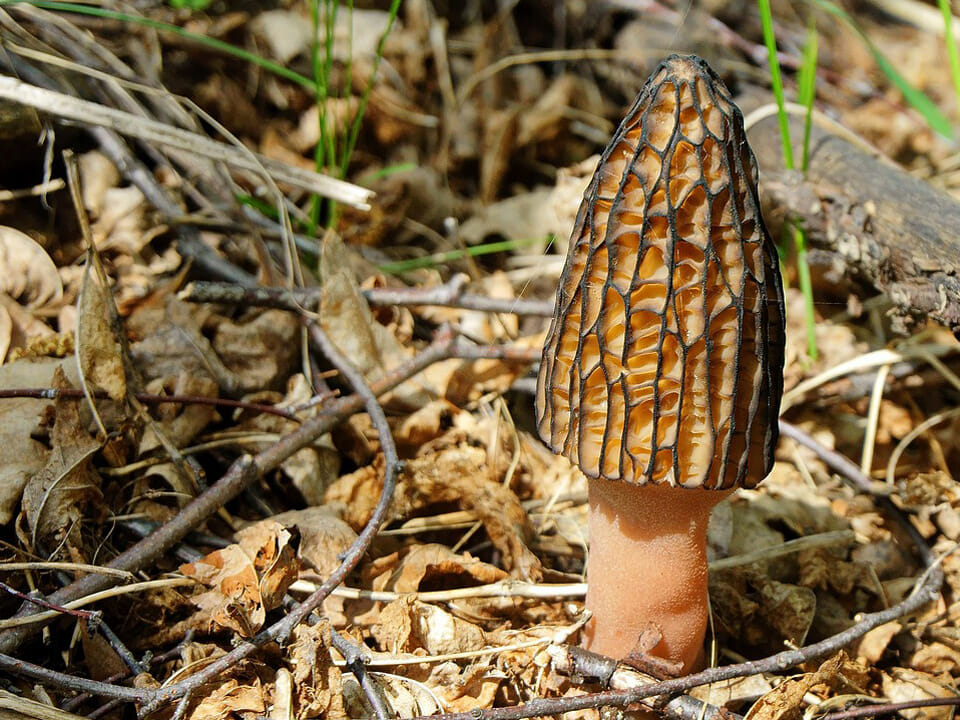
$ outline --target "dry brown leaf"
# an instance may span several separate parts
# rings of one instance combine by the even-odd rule
[[[198,561],[180,566],[181,573],[210,588],[191,599],[200,610],[192,623],[209,630],[211,624],[231,629],[244,637],[250,637],[262,627],[267,612],[279,605],[287,588],[297,578],[298,566],[294,546],[295,536],[277,522],[264,521],[238,532],[238,543],[213,552]]]
[[[282,463],[281,468],[302,495],[307,506],[321,505],[324,491],[339,475],[341,460],[340,454],[334,445],[330,434],[326,433],[309,445],[296,452]],[[281,398],[276,392],[257,393],[244,397],[244,401],[271,404],[284,408],[298,407],[308,402],[313,395],[312,387],[301,372],[288,378],[286,394]],[[239,423],[238,429],[249,430],[282,435],[297,429],[298,423],[275,415],[263,413],[252,415]],[[252,451],[265,449],[273,443],[272,439],[259,442],[250,442],[247,447]]]
[[[50,401],[24,398],[3,399],[2,411],[3,421],[0,425],[0,447],[4,447],[5,459],[0,465],[0,524],[6,525],[12,518],[28,478],[41,470],[47,461],[49,451],[43,444],[32,437],[42,415],[54,404]],[[77,379],[76,363],[72,357],[67,359],[40,358],[34,359],[22,359],[0,366],[0,389],[50,387],[56,369],[62,368],[74,387]]]
[[[368,379],[375,379],[398,366],[412,355],[412,350],[404,347],[390,330],[375,319],[366,300],[360,292],[359,286],[349,270],[348,252],[339,238],[331,236],[324,240],[322,258],[323,292],[320,305],[321,322],[324,330],[335,345]],[[399,405],[408,410],[422,407],[441,393],[424,383],[428,375],[421,373],[398,386],[382,401],[387,405]]]
[[[759,612],[778,634],[788,642],[799,647],[803,646],[807,634],[813,622],[817,604],[816,594],[810,589],[756,577],[752,582],[758,589],[761,598]]]
[[[11,227],[0,226],[0,292],[7,294],[25,306],[32,308],[49,307],[58,303],[63,296],[63,288],[57,268],[45,250],[35,241],[27,235]]]
[[[286,381],[294,367],[299,354],[298,333],[299,325],[292,313],[276,310],[257,311],[234,322],[225,318],[216,322],[212,345],[221,361],[242,380],[242,388],[249,391],[275,387]]]
[[[463,434],[454,430],[450,434],[451,445],[433,452],[431,447],[423,448],[425,455],[408,461],[391,503],[389,519],[399,519],[432,504],[457,502],[461,508],[475,511],[495,546],[503,553],[505,566],[522,577],[537,580],[542,572],[539,560],[529,549],[527,544],[535,535],[526,512],[513,492],[495,480],[489,467],[486,450],[464,441]],[[345,518],[354,529],[363,527],[372,512],[382,487],[382,455],[374,464],[342,477],[329,488],[325,496],[325,502],[341,502],[346,509]]]
[[[84,207],[93,220],[100,216],[106,202],[107,191],[119,184],[122,176],[112,161],[101,152],[95,150],[81,154],[78,158],[78,163],[82,192],[82,199]]]
[[[192,443],[203,430],[218,417],[217,409],[213,406],[194,403],[174,403],[153,407],[152,413],[159,428],[166,439],[177,447],[184,447]],[[216,382],[204,375],[193,375],[182,373],[178,376],[150,382],[146,388],[147,392],[162,395],[173,395],[216,398],[218,394]],[[143,455],[162,445],[149,424],[145,429],[139,448],[139,454]]]
[[[10,323],[5,330],[0,329],[0,350],[5,340],[8,354],[13,357],[26,355],[67,354],[63,352],[58,353],[59,341],[64,335],[58,336],[47,324],[29,309],[19,304],[9,296],[0,291],[0,315],[8,319],[0,324]],[[2,363],[4,353],[0,351],[0,363]]]
[[[249,720],[262,716],[268,706],[265,691],[259,680],[255,679],[251,685],[242,685],[236,680],[231,678],[222,684],[213,688],[192,710],[188,716],[190,720],[224,720],[236,716]]]
[[[331,644],[329,623],[323,621],[312,626],[301,624],[295,629],[289,655],[289,660],[293,673],[296,714],[297,719],[321,717],[337,720],[347,717],[344,705],[343,679],[339,670],[330,660],[329,649]]]
[[[932,642],[921,645],[911,657],[909,664],[912,669],[922,672],[939,676],[955,674],[960,665],[960,651],[944,643],[938,642]]]
[[[856,646],[856,656],[859,661],[870,664],[876,664],[884,654],[892,639],[901,631],[902,627],[899,621],[892,621],[883,624],[867,632],[859,641]]]
[[[258,579],[251,559],[237,544],[210,553],[199,561],[180,566],[180,571],[187,577],[193,579],[211,589],[193,597],[192,601],[201,611],[193,618],[193,624],[207,631],[212,631],[217,626],[234,630],[243,637],[252,637],[264,622],[266,612],[260,597]]]
[[[70,554],[76,552],[82,558],[80,528],[89,504],[101,498],[100,479],[92,464],[92,456],[100,447],[100,443],[88,433],[79,416],[79,403],[72,399],[60,399],[54,405],[54,422],[50,438],[51,449],[45,466],[28,480],[23,492],[22,511],[31,534],[30,543],[36,553],[47,554],[56,551],[58,556],[74,558]],[[60,367],[54,370],[52,386],[59,389],[71,387]]]
[[[382,674],[377,677],[383,692],[387,704],[399,718],[416,717],[433,715],[440,710],[433,696],[422,684],[413,681],[399,675],[389,674]],[[359,716],[370,717],[369,712]]]
[[[756,674],[713,683],[693,688],[689,691],[690,695],[706,703],[720,707],[736,708],[747,702],[764,695],[773,689],[769,679],[762,674]]]
[[[817,671],[789,678],[756,701],[745,716],[745,720],[800,720],[804,704],[804,696],[816,685],[825,683],[831,685],[841,679],[841,673],[845,658],[842,652],[822,663]]]
[[[286,527],[295,526],[300,534],[299,555],[304,564],[312,568],[323,577],[329,576],[340,564],[339,555],[348,548],[357,537],[356,533],[328,507],[316,506],[282,513],[267,519]]]
[[[381,612],[378,622],[370,629],[382,651],[393,654],[413,652],[420,649],[431,655],[474,651],[484,646],[486,642],[484,631],[475,624],[457,617],[437,606],[420,602],[412,598],[402,598],[387,605]]]
[[[12,341],[13,327],[13,323],[9,313],[2,303],[0,303],[0,365],[2,365]]]
[[[463,669],[452,661],[435,665],[425,683],[443,701],[446,712],[469,712],[475,709],[484,709],[492,707],[498,690],[504,679],[484,662],[472,663]]]
[[[393,434],[398,450],[403,457],[415,454],[423,445],[439,437],[452,421],[453,416],[460,412],[458,408],[444,399],[432,401],[423,407],[406,416]]]
[[[297,578],[299,571],[297,552],[300,539],[299,532],[283,525],[274,519],[266,519],[242,529],[235,534],[235,539],[245,553],[253,559],[254,568],[259,579],[259,591],[265,609],[270,610],[280,606],[287,589]]]
[[[370,628],[370,632],[382,652],[394,655],[422,650],[422,646],[417,637],[414,627],[414,607],[416,603],[415,599],[411,597],[404,597],[389,603],[382,608],[376,621]]]
[[[927,673],[903,668],[896,668],[883,673],[881,688],[884,695],[893,703],[923,699],[956,697],[956,692],[953,680],[947,676],[947,681],[942,681]],[[908,720],[952,720],[954,709],[948,706],[901,710],[900,713]]]
[[[390,590],[400,593],[411,593],[420,590],[422,584],[429,583],[430,589],[461,587],[493,583],[510,577],[503,570],[483,562],[465,553],[457,554],[444,545],[430,543],[415,545],[402,551],[378,558],[367,566],[364,574],[371,579],[373,590]]]
[[[126,380],[121,352],[110,321],[108,289],[100,284],[93,262],[87,262],[85,269],[78,304],[77,333],[77,355],[85,380],[94,388],[106,391],[110,398],[118,402],[124,401],[126,393]]]
[[[147,228],[146,212],[149,206],[142,192],[134,186],[108,188],[105,192],[100,216],[91,224],[91,233],[96,247],[101,251],[110,251],[127,257],[138,255],[157,233],[157,228],[152,231]]]

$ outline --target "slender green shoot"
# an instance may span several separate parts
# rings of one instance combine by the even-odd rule
[[[333,63],[333,50],[336,18],[339,4],[336,0],[313,0],[311,7],[311,16],[313,32],[313,41],[311,45],[311,64],[315,88],[315,100],[318,110],[318,140],[314,150],[314,168],[319,172],[329,166],[337,163],[335,142],[328,119],[328,103]],[[319,223],[322,201],[319,196],[315,195],[310,198],[308,214],[310,221],[310,234],[315,234]],[[320,39],[321,21],[321,9],[324,35],[322,45]]]
[[[871,54],[878,67],[901,93],[908,104],[921,114],[932,130],[947,138],[953,138],[954,134],[952,124],[931,99],[924,93],[910,84],[872,42],[849,14],[832,0],[812,0],[816,5],[832,15],[842,20],[857,33]]]
[[[396,22],[402,0],[392,0],[385,29],[379,39],[373,62],[371,75],[361,94],[359,105],[343,134],[339,135],[327,114],[330,80],[333,64],[332,52],[334,41],[334,26],[339,5],[338,0],[313,0],[315,9],[314,18],[315,33],[319,39],[319,7],[322,2],[325,8],[324,20],[326,53],[322,63],[319,59],[320,47],[314,49],[314,73],[318,89],[317,100],[319,108],[320,138],[315,154],[315,161],[318,171],[324,168],[336,168],[341,178],[346,177],[373,86],[383,55],[385,43]],[[353,43],[352,32],[354,12],[354,0],[348,0],[346,5],[351,32],[348,39],[349,45],[345,74],[345,86],[342,97],[349,98],[353,92],[352,75],[352,53]],[[319,223],[322,200],[316,196],[311,199],[309,214],[315,230]],[[331,228],[336,224],[339,213],[338,203],[330,202],[327,206],[326,225]]]
[[[386,263],[378,266],[381,271],[392,274],[398,274],[424,268],[431,268],[441,264],[460,260],[466,257],[473,257],[509,251],[536,243],[549,243],[553,238],[535,237],[537,238],[513,239],[488,243],[466,248],[437,253],[423,257]]]
[[[952,9],[950,0],[938,0],[938,5],[943,16],[945,41],[948,54],[956,101],[958,105],[958,112],[960,112],[960,53],[954,33],[952,25]]]
[[[773,24],[770,0],[757,0],[760,13],[764,39],[768,55],[768,62],[772,88],[778,108],[777,114],[781,132],[781,138],[785,167],[789,170],[794,169],[793,155],[789,132],[789,123],[786,111],[782,79],[777,53],[776,41]]]
[[[814,19],[812,15],[807,30],[798,82],[798,103],[805,107],[801,168],[805,175],[809,167],[810,141],[815,93],[818,52],[818,38]],[[797,261],[798,282],[804,299],[808,356],[815,361],[818,357],[818,349],[816,341],[812,280],[807,255],[807,241],[805,229],[793,223],[792,231]]]
[[[388,22],[384,32],[379,39],[371,75],[362,93],[359,107],[351,126],[347,140],[347,144],[341,166],[341,177],[345,177],[351,155],[356,145],[363,117],[365,113],[383,55],[385,43],[395,23],[400,8],[401,0],[392,0],[388,16]]]
[[[789,121],[785,106],[782,78],[777,53],[770,0],[757,0],[760,13],[765,44],[767,49],[772,88],[777,104],[777,115],[780,128],[784,165],[787,170],[795,169],[793,152],[789,129]],[[815,332],[816,328],[811,277],[807,260],[805,231],[794,223],[789,223],[796,255],[798,280],[804,299],[804,310],[807,338],[807,353],[814,361],[818,356]],[[809,31],[804,52],[804,66],[801,70],[800,85],[800,102],[807,105],[807,118],[811,117],[816,73],[816,30]],[[806,163],[809,150],[809,129],[805,124],[804,151],[803,163]]]
[[[798,84],[798,103],[805,108],[801,168],[804,173],[808,172],[809,164],[810,140],[812,127],[813,105],[815,94],[817,62],[818,58],[818,37],[814,18],[812,14],[807,29],[805,44],[803,49],[802,64],[799,71]]]
[[[374,182],[390,176],[394,174],[411,171],[417,168],[417,164],[412,162],[405,162],[391,165],[378,169],[369,171],[356,178],[354,182],[360,186],[368,187]]]

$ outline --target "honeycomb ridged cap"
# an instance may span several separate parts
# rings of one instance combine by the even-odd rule
[[[744,134],[742,115],[721,80],[699,57],[670,56],[653,72],[604,152],[581,204],[559,286],[555,313],[543,351],[536,400],[538,430],[544,442],[579,466],[586,475],[641,484],[651,483],[717,489],[754,486],[770,472],[777,438],[784,351],[784,301],[777,254],[762,221],[757,191],[757,166]]]

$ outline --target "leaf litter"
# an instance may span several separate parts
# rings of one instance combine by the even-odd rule
[[[383,382],[418,357],[440,325],[453,325],[470,352],[445,357],[394,384],[379,397],[403,465],[383,526],[354,572],[284,644],[266,645],[190,695],[189,718],[371,717],[378,713],[370,688],[397,717],[504,707],[540,697],[574,697],[594,688],[557,673],[547,650],[553,642],[578,641],[587,537],[584,478],[544,449],[533,433],[530,365],[547,329],[543,318],[423,304],[376,305],[363,295],[368,288],[432,288],[464,272],[472,292],[511,301],[552,298],[569,229],[596,157],[659,47],[703,53],[748,98],[768,90],[744,69],[760,40],[756,27],[733,31],[739,11],[723,2],[694,10],[688,35],[666,10],[655,24],[634,18],[617,28],[613,10],[566,5],[551,38],[542,17],[522,5],[490,15],[475,4],[439,17],[430,3],[409,0],[383,43],[384,60],[371,76],[388,13],[380,7],[336,12],[326,107],[295,83],[163,35],[163,68],[129,45],[143,31],[97,24],[90,31],[107,43],[93,63],[197,99],[247,147],[308,170],[319,142],[342,148],[372,77],[369,104],[347,177],[377,190],[370,212],[320,206],[332,229],[307,240],[298,270],[285,253],[284,227],[236,197],[266,198],[260,178],[231,180],[188,157],[151,149],[152,182],[138,184],[105,149],[79,154],[82,202],[103,276],[96,277],[66,202],[29,195],[3,201],[0,234],[0,392],[35,388],[82,391],[73,396],[0,398],[0,506],[5,562],[34,562],[29,571],[0,569],[13,590],[51,594],[82,571],[55,572],[41,563],[105,564],[132,546],[143,533],[173,520],[246,454],[262,456],[355,391],[310,343],[307,325],[314,319],[369,383]],[[815,267],[819,359],[806,358],[801,297],[789,291],[786,387],[795,391],[786,418],[823,444],[864,465],[878,497],[890,497],[941,558],[947,581],[936,604],[880,626],[830,658],[782,673],[755,674],[698,688],[695,696],[758,720],[797,718],[866,699],[896,701],[954,696],[959,669],[960,499],[956,492],[956,339],[931,324],[904,340],[890,330],[884,297],[846,281],[826,263]],[[101,679],[132,672],[136,689],[168,686],[193,677],[275,622],[334,572],[374,512],[389,462],[370,413],[355,412],[288,454],[232,500],[196,522],[175,549],[137,568],[149,579],[177,578],[178,584],[96,603],[108,635],[89,620],[63,614],[51,636],[29,638],[15,653],[48,668]],[[906,538],[872,497],[846,486],[819,456],[784,438],[772,476],[756,491],[741,492],[717,509],[709,536],[714,559],[752,558],[712,572],[713,646],[722,665],[827,638],[907,596],[922,572]],[[905,109],[850,30],[826,26],[818,100],[888,156],[947,189],[957,188],[945,143]],[[308,69],[313,34],[306,5],[194,16],[154,7],[151,15],[246,47],[301,70]],[[863,13],[855,17],[916,84],[949,106],[949,86],[937,37]],[[219,298],[191,302],[177,294],[188,277],[236,277],[235,270],[283,285],[319,285],[320,305],[299,313]],[[9,682],[25,698],[92,711],[98,704],[55,682]],[[42,50],[78,62],[74,16],[61,15]],[[40,46],[40,14],[10,9],[4,33],[17,26],[21,41]],[[310,197],[282,184],[298,236],[309,235]],[[160,92],[143,111],[169,123],[192,123],[171,96]],[[571,55],[548,63],[510,60],[529,48],[570,44]],[[238,400],[286,409],[297,420],[191,400]],[[857,363],[884,348],[906,351],[889,364],[876,402],[877,365]],[[848,539],[780,554],[790,541],[831,532]],[[442,257],[395,276],[377,269],[388,262]],[[351,646],[367,658],[367,682],[347,660]],[[909,719],[947,717],[947,708],[903,710]],[[511,249],[482,257],[470,251],[505,239]],[[131,393],[181,398],[134,406]],[[164,658],[130,668],[129,650]],[[31,177],[39,177],[42,158],[26,153]],[[621,54],[596,60],[588,52],[608,47]],[[6,597],[3,614],[12,617],[21,601]],[[147,188],[177,199],[162,208]],[[852,368],[835,378],[824,375],[845,362]],[[865,435],[871,438],[873,456],[861,458]],[[922,343],[931,357],[905,352]]]

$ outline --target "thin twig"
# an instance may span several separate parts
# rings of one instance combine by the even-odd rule
[[[57,613],[69,615],[95,623],[99,621],[100,617],[99,613],[95,611],[78,610],[72,609],[51,603],[41,598],[37,597],[21,592],[0,581],[0,589],[26,602],[46,609]]]
[[[265,167],[277,180],[360,209],[368,209],[373,192],[352,184],[261,156],[252,161],[248,154],[231,146],[174,126],[26,83],[11,77],[0,77],[0,98],[36,109],[60,119],[107,129],[142,140],[205,156],[233,167],[256,172]]]
[[[332,401],[319,415],[306,421],[296,430],[256,456],[245,455],[238,458],[218,481],[183,508],[173,518],[147,537],[130,547],[107,564],[109,568],[134,572],[149,566],[165,555],[167,551],[262,475],[274,469],[296,452],[362,408],[365,401],[358,394]],[[431,345],[409,361],[402,364],[370,385],[377,396],[388,392],[401,382],[440,360],[449,357],[456,338],[451,328],[445,327],[438,330]],[[48,597],[49,602],[62,604],[112,586],[116,578],[88,574]],[[47,622],[48,618],[42,621],[10,629],[0,634],[0,652],[10,652]]]
[[[369,661],[359,646],[351,641],[345,636],[332,629],[331,636],[333,646],[343,655],[346,666],[352,673],[360,685],[378,720],[388,720],[394,716],[384,696],[381,688],[371,673],[367,672],[367,665]]]
[[[818,720],[853,720],[857,718],[869,717],[892,714],[908,709],[925,707],[954,706],[960,705],[960,697],[938,697],[906,701],[894,703],[879,703],[821,715],[813,715]]]
[[[287,409],[259,403],[251,403],[222,398],[186,395],[165,395],[146,393],[132,393],[137,400],[149,404],[187,404],[232,408],[274,415],[300,423],[300,418]],[[72,388],[17,388],[15,389],[0,389],[0,400],[16,398],[57,399],[84,399],[84,393],[80,390]],[[95,391],[91,393],[96,399],[110,399],[105,391]]]
[[[386,517],[393,495],[401,465],[386,415],[378,400],[378,394],[367,382],[362,373],[332,342],[318,323],[311,323],[308,328],[311,338],[354,389],[356,397],[362,402],[378,435],[385,466],[383,484],[378,501],[364,528],[342,556],[341,563],[317,589],[282,619],[256,636],[252,641],[244,643],[180,683],[159,690],[153,699],[142,708],[141,714],[147,716],[172,700],[189,694],[248,656],[258,647],[268,642],[285,643],[295,628],[320,606],[336,587],[342,583],[362,558]]]
[[[119,699],[141,703],[150,696],[153,690],[130,688],[124,686],[90,680],[51,670],[38,665],[0,653],[0,668],[12,674],[32,678],[52,686],[86,692],[95,695]]]
[[[553,300],[504,299],[463,292],[467,276],[457,275],[444,284],[432,287],[376,288],[361,291],[369,303],[376,305],[426,306],[450,307],[476,311],[547,317],[552,316],[554,309]],[[217,303],[244,306],[258,306],[297,311],[304,308],[314,309],[320,300],[322,288],[301,288],[292,290],[278,287],[244,287],[223,283],[197,281],[189,284],[178,294],[179,299],[189,302]]]

